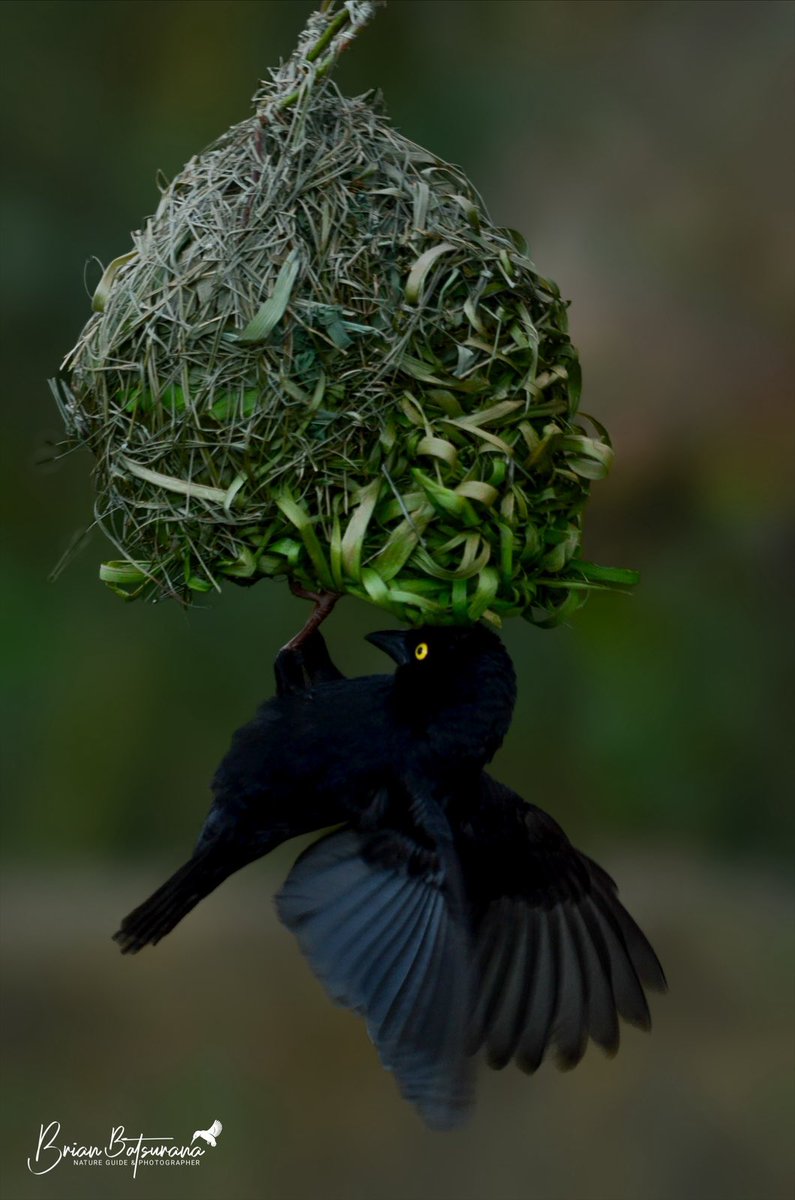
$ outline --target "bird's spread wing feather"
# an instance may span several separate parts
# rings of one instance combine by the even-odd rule
[[[570,1069],[582,1059],[589,1037],[611,1055],[619,1045],[619,1016],[645,1030],[651,1026],[644,988],[663,991],[666,986],[662,969],[648,941],[618,899],[615,884],[598,865],[574,849],[553,819],[486,776],[480,810],[458,839],[467,893],[471,898],[475,949],[476,996],[470,1029],[470,1050],[485,1048],[490,1065],[500,1069],[513,1058],[524,1071],[534,1072],[549,1049],[553,1049],[559,1066]]]
[[[468,967],[470,950],[462,914],[455,912],[441,865],[433,855],[399,832],[359,833],[344,829],[321,838],[298,859],[276,900],[280,919],[295,935],[312,968],[336,1002],[361,1014],[385,1067],[393,1072],[405,1097],[416,1105],[429,1124],[441,1127],[453,1125],[465,1116],[470,1097],[470,1069],[466,1055],[466,1024],[470,1000]]]

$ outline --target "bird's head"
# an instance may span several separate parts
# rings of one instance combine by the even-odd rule
[[[516,696],[516,680],[512,662],[499,637],[482,624],[468,627],[424,626],[416,629],[381,631],[367,635],[367,640],[389,655],[398,664],[395,676],[396,694],[402,711],[419,725],[434,729],[437,737],[442,731],[461,745],[447,752],[460,753],[465,742],[478,754],[478,747],[489,743],[489,759],[502,740],[509,727]]]

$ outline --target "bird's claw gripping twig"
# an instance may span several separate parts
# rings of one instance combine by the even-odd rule
[[[297,650],[323,622],[330,614],[339,598],[339,594],[331,592],[316,593],[308,590],[291,580],[289,585],[292,593],[300,598],[313,600],[315,607],[301,630],[281,649],[286,650]]]

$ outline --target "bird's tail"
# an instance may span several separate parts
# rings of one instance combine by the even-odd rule
[[[179,869],[145,901],[125,917],[113,938],[119,945],[123,954],[136,953],[148,944],[156,944],[167,934],[206,896],[233,872],[243,865],[240,856],[232,854],[229,849],[215,843],[201,850]]]

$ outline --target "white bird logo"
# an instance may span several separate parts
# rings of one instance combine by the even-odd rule
[[[214,1148],[217,1143],[216,1139],[221,1132],[223,1127],[220,1121],[216,1119],[208,1129],[204,1130],[198,1130],[194,1132],[191,1142],[195,1142],[196,1138],[201,1138]]]

